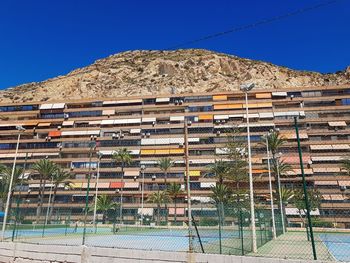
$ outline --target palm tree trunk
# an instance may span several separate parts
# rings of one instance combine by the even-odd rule
[[[106,211],[104,211],[103,214],[102,223],[105,224],[106,220]]]
[[[39,218],[41,214],[41,207],[40,203],[42,194],[42,189],[43,179],[41,175],[40,177],[39,189],[38,196],[39,199],[38,200],[36,214],[36,224],[40,223],[39,222]]]
[[[46,183],[46,179],[44,179],[43,182],[41,193],[40,200],[40,204],[39,202],[40,208],[40,212],[42,209],[44,200],[45,190]],[[39,214],[39,218],[41,215],[42,214]]]
[[[283,207],[281,205],[280,198],[281,200],[280,191],[280,178],[278,174],[278,173],[275,172],[274,175],[274,179],[276,195],[276,196],[278,207],[279,212],[280,210],[280,214],[283,214]],[[273,161],[274,161],[277,168],[275,169],[278,170],[278,165],[276,157],[276,153],[273,152],[272,155]],[[281,222],[282,228],[284,222]],[[284,229],[282,229],[283,231],[284,234]],[[283,219],[284,221],[284,216]]]
[[[284,204],[282,204],[282,209],[284,217],[284,225],[287,226],[288,224],[286,213],[286,205]]]
[[[160,223],[160,204],[157,204],[157,224],[159,227]]]
[[[123,197],[124,181],[124,162],[122,162],[121,171],[122,169],[121,185],[120,204],[120,223],[123,224]]]
[[[174,198],[174,222],[176,225],[177,219],[177,208],[176,195]]]
[[[165,208],[166,218],[165,219],[167,224],[168,222],[168,208],[167,203],[165,203]],[[167,172],[163,173],[165,174],[165,192],[167,189]]]
[[[58,188],[58,184],[55,184],[54,192],[53,193],[51,203],[51,205],[52,203],[51,208],[49,212],[48,218],[48,222],[52,221],[51,220],[51,217],[54,209],[55,201],[56,196]]]

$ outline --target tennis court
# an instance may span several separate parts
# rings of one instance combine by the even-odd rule
[[[167,251],[187,251],[189,247],[188,228],[134,227],[128,226],[118,227],[117,225],[115,233],[112,227],[98,227],[96,230],[92,227],[87,227],[85,243],[87,246],[125,248],[132,249],[158,250]],[[191,239],[195,252],[202,252],[202,248],[207,253],[219,253],[221,248],[221,253],[226,254],[247,254],[250,250],[250,230],[244,231],[244,238],[248,240],[243,242],[238,231],[226,229],[220,232],[215,228],[199,229],[199,236],[194,232]],[[51,227],[44,230],[40,227],[19,227],[15,234],[10,230],[6,231],[6,236],[9,240],[14,235],[17,241],[41,244],[74,245],[81,245],[82,241],[83,227],[61,226]]]
[[[268,257],[295,259],[312,259],[312,252],[311,243],[307,238],[306,232],[301,231],[290,231],[281,235],[276,239],[265,242],[262,240],[257,253],[251,253],[251,232],[248,230],[243,231],[243,239],[240,232],[236,230],[227,228],[220,231],[214,227],[198,228],[199,237],[195,232],[191,239],[193,245],[194,251],[198,252],[230,254],[235,255],[250,255]],[[188,251],[189,245],[188,229],[180,227],[176,228],[166,227],[116,226],[114,233],[112,226],[100,226],[96,229],[89,225],[86,229],[86,234],[85,245],[93,247],[106,247],[162,251]],[[19,226],[14,234],[11,229],[6,231],[6,236],[10,241],[13,233],[16,241],[40,244],[44,244],[78,246],[82,244],[83,227],[59,225],[54,226],[52,225],[44,230],[41,226]],[[317,255],[319,260],[339,261],[350,262],[350,234],[344,233],[337,233],[315,232],[315,236]],[[261,231],[257,231],[257,240],[264,238],[267,232]]]

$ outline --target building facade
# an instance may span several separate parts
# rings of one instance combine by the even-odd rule
[[[225,158],[226,131],[239,126],[241,139],[246,141],[246,105],[242,91],[190,94],[178,94],[167,96],[154,96],[81,100],[77,101],[33,102],[0,105],[0,163],[11,166],[14,160],[18,134],[16,126],[21,125],[26,129],[21,134],[16,164],[25,168],[24,180],[15,189],[11,207],[16,205],[16,197],[20,196],[20,209],[28,220],[35,218],[39,186],[38,178],[29,167],[41,158],[49,158],[72,174],[69,185],[60,184],[58,188],[53,214],[58,220],[65,220],[68,212],[72,220],[82,220],[87,186],[87,178],[91,175],[89,202],[93,202],[96,186],[99,194],[111,195],[118,203],[123,192],[123,223],[134,223],[139,221],[141,212],[151,217],[155,212],[156,205],[145,201],[151,193],[166,188],[164,173],[159,169],[158,160],[162,157],[169,157],[175,162],[166,176],[166,183],[178,182],[185,191],[185,161],[188,160],[192,206],[194,217],[204,211],[209,215],[215,209],[210,202],[211,186],[215,185],[215,178],[208,171],[209,165]],[[278,90],[255,89],[248,93],[254,187],[254,193],[257,205],[268,207],[269,201],[268,177],[266,171],[267,161],[266,150],[261,143],[264,134],[276,127],[288,142],[280,149],[282,160],[294,169],[281,179],[285,188],[301,188],[300,168],[293,117],[298,116],[303,159],[308,187],[319,189],[323,198],[321,206],[312,213],[340,227],[350,227],[349,197],[350,178],[341,167],[342,161],[348,158],[350,146],[350,85],[301,88],[285,88]],[[113,151],[122,148],[127,148],[132,157],[132,163],[126,166],[122,175],[121,165],[112,160]],[[185,221],[187,202],[185,193],[177,198],[177,221]],[[293,204],[288,204],[286,211],[290,225],[301,222]],[[192,124],[188,128],[188,159],[185,158],[185,120],[190,120]],[[167,205],[169,221],[173,221],[175,211],[173,201]],[[44,207],[48,205],[51,184],[48,179],[45,190]],[[96,184],[97,174],[100,180]],[[248,188],[248,183],[241,186]]]

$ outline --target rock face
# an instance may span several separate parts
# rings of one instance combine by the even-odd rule
[[[75,70],[65,76],[61,76],[41,82],[26,84],[0,91],[0,102],[17,102],[71,99],[109,97],[119,97],[137,95],[208,92],[238,90],[241,83],[254,82],[258,88],[273,88],[278,89],[286,87],[293,87],[350,84],[350,66],[346,70],[331,74],[323,74],[315,72],[296,71],[264,62],[245,59],[234,56],[212,52],[207,50],[189,49],[187,50],[165,51],[130,51],[117,54],[98,60],[89,66]]]

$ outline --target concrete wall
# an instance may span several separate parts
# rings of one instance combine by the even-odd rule
[[[114,262],[119,263],[149,263],[147,262],[167,263],[171,262],[180,263],[190,262],[197,263],[281,263],[305,263],[308,261],[274,259],[268,258],[248,257],[209,254],[191,254],[183,252],[168,252],[127,249],[103,248],[80,246],[67,246],[45,245],[41,245],[21,243],[0,242],[0,262],[13,263],[110,263]],[[309,261],[314,263],[323,261]]]

